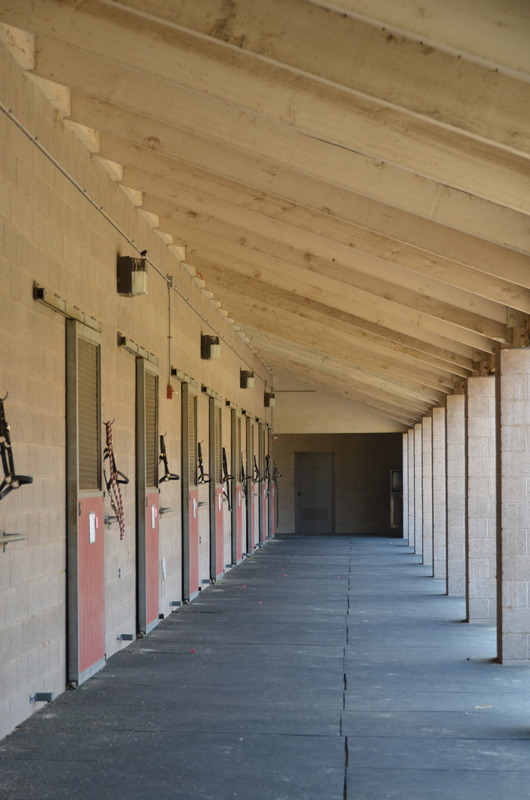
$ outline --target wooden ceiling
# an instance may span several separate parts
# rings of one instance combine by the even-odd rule
[[[119,165],[119,178],[159,220],[159,228],[188,249],[186,259],[277,376],[288,376],[358,402],[408,426],[489,360],[499,343],[512,342],[513,328],[525,330],[530,308],[530,4],[525,0],[139,0],[0,0],[0,22],[31,33],[30,72],[69,89],[68,118],[95,131],[91,142],[100,156]]]

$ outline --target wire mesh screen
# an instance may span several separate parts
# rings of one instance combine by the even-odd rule
[[[101,489],[100,480],[100,449],[101,445],[99,419],[99,357],[98,346],[82,338],[78,338],[77,369],[78,383],[77,387],[78,407],[78,454],[79,490],[97,490]]]
[[[153,374],[146,371],[145,376],[145,429],[146,477],[146,486],[155,488],[158,484],[158,452],[157,397],[157,377]]]

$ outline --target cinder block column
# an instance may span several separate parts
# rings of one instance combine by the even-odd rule
[[[466,519],[466,479],[465,456],[465,394],[455,394],[447,396],[446,421],[446,465],[447,501],[447,595],[464,595],[466,588],[466,573],[465,543]]]
[[[433,517],[432,494],[432,417],[425,417],[422,421],[422,455],[423,475],[422,490],[423,510],[422,514],[423,524],[423,564],[429,566],[433,566]]]
[[[409,520],[408,524],[409,536],[409,545],[414,548],[415,545],[415,529],[414,525],[415,513],[415,491],[414,468],[414,430],[412,427],[408,432],[408,502]]]
[[[467,435],[467,587],[466,596],[467,616],[468,622],[490,622],[496,619],[496,452],[495,429],[495,376],[471,377],[467,383],[466,401]]]
[[[498,473],[497,586],[497,609],[498,657],[504,664],[530,664],[530,438],[529,434],[530,414],[530,348],[501,349],[499,368],[497,372],[497,465]]]
[[[414,523],[415,533],[415,553],[419,555],[423,554],[423,521],[422,516],[423,510],[422,487],[423,480],[422,465],[422,427],[421,423],[417,423],[414,427],[414,465],[415,487],[415,519]]]
[[[446,580],[447,569],[446,564],[446,520],[447,514],[446,491],[446,411],[444,407],[433,408],[432,417],[432,433],[433,437],[432,446],[433,494],[433,578]]]
[[[409,532],[408,529],[408,518],[409,514],[408,505],[408,433],[403,433],[403,440],[402,463],[403,498],[403,538],[408,541]]]

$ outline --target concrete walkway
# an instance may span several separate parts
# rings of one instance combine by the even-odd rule
[[[70,690],[42,710],[0,744],[0,797],[4,800],[231,800],[528,800],[530,796],[530,669],[493,664],[495,645],[493,628],[465,624],[463,599],[443,597],[441,583],[433,580],[402,540],[351,537],[285,538],[275,539],[144,638],[111,659],[103,671],[74,692]]]

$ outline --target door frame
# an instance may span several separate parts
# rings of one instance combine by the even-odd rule
[[[182,579],[182,594],[183,602],[187,603],[194,599],[199,593],[198,523],[197,449],[198,408],[197,392],[192,389],[188,381],[181,381],[181,457],[182,461],[181,490],[181,507],[182,523],[181,527]],[[195,443],[194,452],[191,452],[189,434],[189,412],[190,402],[194,408]]]
[[[67,319],[65,328],[66,340],[66,547],[67,551],[66,558],[66,633],[67,637],[66,658],[67,684],[76,686],[87,679],[105,665],[105,562],[103,505],[102,444],[101,374],[101,337],[99,333],[74,319]],[[86,533],[80,519],[81,507],[92,500],[101,518],[96,517],[94,535],[100,537],[103,548],[99,589],[102,595],[100,602],[101,641],[98,655],[88,667],[82,668],[83,661],[81,652],[83,633],[80,629],[81,605],[80,591],[84,584],[80,560],[81,545],[79,536]],[[78,342],[81,337],[97,347],[97,384],[98,478],[99,489],[81,491],[79,483],[79,458],[78,435],[79,412],[78,405]]]
[[[158,459],[155,459],[155,486],[147,486],[146,452],[145,377],[147,371],[156,378],[155,409],[155,444],[158,440],[159,394],[159,378],[156,366],[139,355],[136,359],[136,405],[135,418],[136,440],[136,478],[135,482],[136,500],[136,587],[137,629],[140,634],[147,633],[159,624],[158,609],[154,618],[148,619],[149,590],[148,579],[154,569],[151,562],[153,551],[156,550],[156,573],[157,593],[160,593],[159,563],[158,504],[158,484],[157,475]],[[148,541],[148,526],[146,517],[148,506],[148,498],[156,494],[156,502],[152,505],[156,509],[157,525],[151,525],[151,536],[156,529],[156,542],[153,548]],[[156,604],[159,606],[159,598]]]
[[[224,574],[224,513],[221,452],[222,444],[222,409],[220,400],[208,394],[208,468],[210,480],[208,487],[209,493],[209,526],[210,548],[210,579],[213,583]]]

